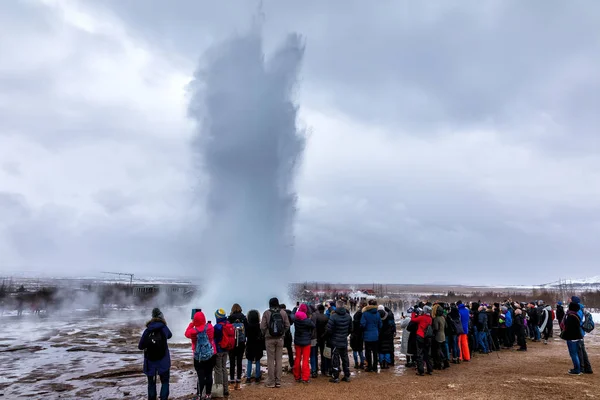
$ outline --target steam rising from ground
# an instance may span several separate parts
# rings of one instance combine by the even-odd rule
[[[293,101],[294,90],[304,49],[300,36],[291,33],[269,58],[265,58],[260,29],[254,29],[247,34],[236,36],[208,51],[196,73],[191,86],[192,96],[189,112],[198,125],[197,140],[194,145],[203,172],[209,175],[209,189],[207,202],[208,220],[207,229],[202,239],[206,259],[199,260],[196,273],[208,280],[198,304],[211,315],[217,307],[223,308],[228,312],[234,302],[240,303],[246,312],[249,308],[265,309],[271,296],[287,297],[288,275],[293,249],[293,224],[295,215],[296,197],[293,186],[296,169],[304,148],[304,132],[297,127],[297,107]]]

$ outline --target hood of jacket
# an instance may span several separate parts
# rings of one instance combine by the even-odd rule
[[[335,310],[335,312],[336,314],[343,315],[347,314],[347,310],[343,307],[340,307]]]
[[[159,318],[154,318],[146,324],[147,328],[148,329],[152,331],[161,329],[166,326],[165,321]]]
[[[155,326],[157,324],[161,324],[161,328],[162,326],[166,326],[167,324],[164,318],[153,318],[146,323],[146,327],[152,330],[156,329],[155,328],[151,328],[151,326]]]
[[[203,312],[199,311],[194,315],[194,320],[193,318],[194,326],[197,328],[203,328],[206,323],[206,318]]]
[[[377,313],[377,310],[378,306],[374,305],[369,305],[365,307],[362,310],[363,313],[370,312],[374,314],[375,313]]]
[[[297,311],[295,315],[295,319],[298,321],[303,321],[307,319],[307,316],[305,312],[301,311]]]

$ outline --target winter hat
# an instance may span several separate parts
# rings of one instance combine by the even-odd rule
[[[418,307],[417,306],[414,310],[414,311],[417,315],[421,315],[423,312],[422,308]]]
[[[295,319],[299,321],[306,320],[307,318],[307,316],[305,312],[301,311],[297,311],[295,315]]]
[[[507,312],[508,310],[509,309],[505,306],[502,306],[501,309],[502,312]]]
[[[569,305],[569,311],[579,312],[578,311],[580,310],[580,306],[579,304],[575,302],[571,302]]]
[[[379,305],[378,307],[378,311],[379,310],[385,311],[385,309],[383,305]]]
[[[159,319],[163,319],[164,321],[164,316],[160,309],[158,308],[154,308],[152,311],[152,318]]]
[[[558,304],[560,306],[564,305],[563,304],[563,302],[562,301],[558,301],[557,305]]]
[[[411,314],[415,311],[413,307],[410,307],[407,311],[408,314]]]
[[[215,311],[215,318],[219,319],[223,319],[226,318],[226,313],[223,309],[219,309]]]
[[[432,308],[429,306],[427,305],[423,307],[423,313],[427,314],[431,314]]]
[[[571,301],[577,304],[580,304],[581,302],[580,298],[576,296],[572,296],[571,299]]]
[[[518,315],[522,314],[522,310],[519,308],[515,310],[515,314]]]
[[[269,300],[269,306],[271,309],[280,307],[279,306],[279,302],[278,298],[274,297]]]

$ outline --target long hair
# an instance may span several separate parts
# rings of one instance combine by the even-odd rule
[[[250,324],[259,324],[260,322],[260,314],[257,310],[253,309],[248,312],[247,319]]]
[[[242,310],[241,306],[237,303],[234,303],[231,309],[231,314],[240,313],[242,312]]]

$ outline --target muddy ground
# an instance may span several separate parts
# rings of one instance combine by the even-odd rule
[[[146,377],[141,373],[142,355],[137,346],[145,319],[136,312],[115,314],[108,319],[69,315],[43,320],[32,316],[19,319],[2,319],[3,330],[0,339],[0,398],[13,399],[27,398],[48,399],[144,399],[146,394]],[[457,398],[466,399],[511,399],[516,398],[539,399],[558,398],[563,399],[600,398],[599,375],[570,376],[566,373],[571,364],[565,343],[556,336],[550,344],[530,343],[527,353],[506,350],[488,355],[476,355],[471,362],[452,367],[445,371],[435,371],[433,376],[417,377],[413,371],[404,369],[401,355],[396,351],[397,367],[373,375],[353,370],[351,383],[330,384],[326,378],[315,379],[309,384],[296,384],[290,374],[284,374],[282,389],[268,389],[261,385],[242,386],[242,390],[232,392],[230,399],[286,399],[301,397],[305,399],[356,399],[375,398],[379,400],[404,398],[439,399]],[[170,345],[173,362],[171,385],[171,399],[192,399],[195,389],[195,376],[192,365],[190,345],[181,335],[185,327],[172,326],[175,336]],[[586,346],[596,372],[600,372],[600,335],[596,334],[586,338]]]

